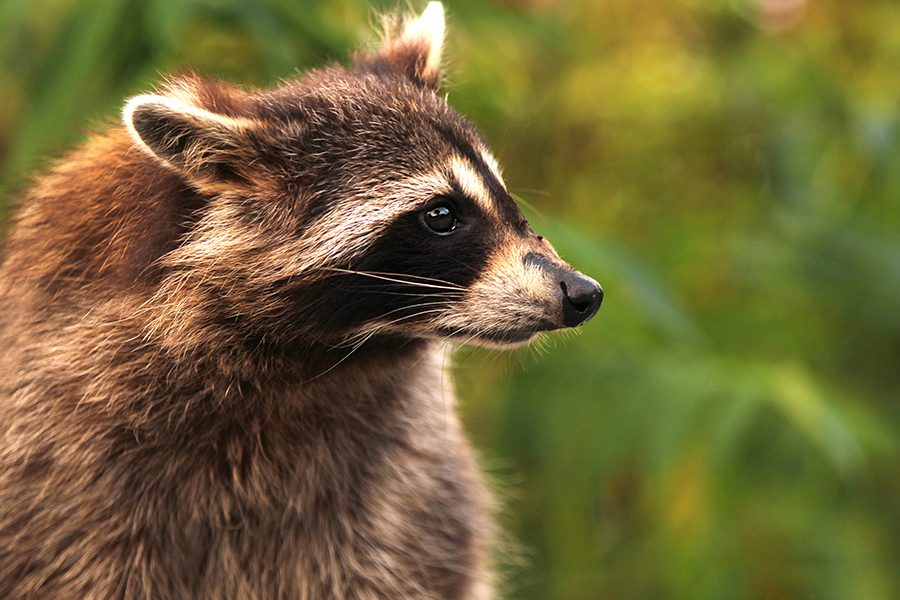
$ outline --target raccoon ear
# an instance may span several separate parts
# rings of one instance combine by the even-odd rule
[[[376,55],[362,57],[357,64],[363,69],[378,72],[390,71],[402,73],[415,82],[436,89],[440,84],[441,56],[445,27],[444,10],[441,2],[431,1],[420,16],[405,21],[399,27],[397,22],[388,23],[386,38]]]
[[[203,188],[219,184],[239,184],[248,181],[241,174],[242,167],[251,161],[252,133],[257,126],[254,121],[217,114],[166,96],[149,94],[133,97],[123,109],[123,121],[139,147],[156,159],[180,173],[193,183]]]

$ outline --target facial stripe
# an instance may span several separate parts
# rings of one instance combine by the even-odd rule
[[[470,142],[457,132],[443,124],[434,121],[433,125],[478,174],[489,192],[497,213],[510,222],[518,222],[523,218],[518,206],[509,194],[505,187],[488,166],[483,158],[483,154],[476,151]]]
[[[450,160],[450,170],[461,190],[469,198],[479,203],[479,204],[485,212],[496,215],[497,212],[495,204],[492,200],[491,194],[485,186],[482,178],[472,167],[468,162],[455,157]]]
[[[451,194],[453,189],[441,169],[432,172],[373,187],[366,195],[366,199],[349,214],[330,206],[326,206],[327,210],[315,211],[311,214],[312,219],[302,239],[302,247],[295,250],[296,262],[290,265],[290,271],[295,273],[318,269],[324,265],[343,264],[365,253],[367,248],[376,242],[391,225],[399,214],[414,210],[433,196]]]
[[[480,148],[480,154],[481,158],[504,189],[507,187],[502,177],[499,164],[492,154],[485,148]]]

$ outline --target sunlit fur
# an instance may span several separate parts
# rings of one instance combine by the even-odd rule
[[[570,272],[548,243],[532,232],[507,190],[484,139],[438,95],[443,10],[433,2],[420,19],[394,18],[380,50],[360,54],[352,66],[315,70],[271,90],[248,92],[193,76],[175,78],[125,104],[122,124],[92,135],[83,146],[67,154],[25,194],[8,236],[0,284],[0,598],[190,598],[413,599],[490,598],[493,592],[491,503],[459,425],[440,357],[447,342],[515,345],[563,324],[560,283],[543,265]],[[451,203],[460,225],[443,237],[428,229],[422,217],[428,207]]]

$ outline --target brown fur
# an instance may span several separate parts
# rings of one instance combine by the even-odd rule
[[[439,14],[431,7],[430,20],[389,37],[380,53],[360,57],[354,70],[320,70],[272,91],[247,93],[190,76],[168,82],[159,95],[132,100],[121,125],[90,137],[28,191],[9,236],[0,281],[0,598],[437,599],[487,598],[492,595],[490,502],[455,413],[442,368],[443,339],[519,344],[541,331],[586,321],[600,303],[565,306],[566,282],[596,284],[572,271],[521,218],[478,134],[436,95]],[[427,233],[413,215],[454,193],[468,220],[456,242]],[[397,264],[405,280],[386,284],[382,273],[357,271],[360,264]],[[475,199],[452,186],[453,171],[466,170]],[[423,276],[409,258],[419,256],[442,277]]]
[[[33,190],[10,239],[2,275],[4,318],[0,391],[0,598],[291,598],[472,597],[485,561],[485,498],[467,446],[441,392],[440,368],[419,346],[389,358],[362,356],[303,386],[304,365],[268,364],[210,339],[183,354],[145,335],[155,315],[145,298],[161,279],[158,262],[180,233],[158,225],[190,222],[185,212],[198,200],[174,178],[144,157],[119,129],[71,155]]]

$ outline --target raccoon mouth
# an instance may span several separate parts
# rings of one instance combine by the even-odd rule
[[[491,344],[513,346],[525,344],[542,332],[560,328],[556,325],[548,322],[514,329],[473,331],[462,329],[440,331],[441,334],[449,338],[466,343],[474,343],[485,342]]]

